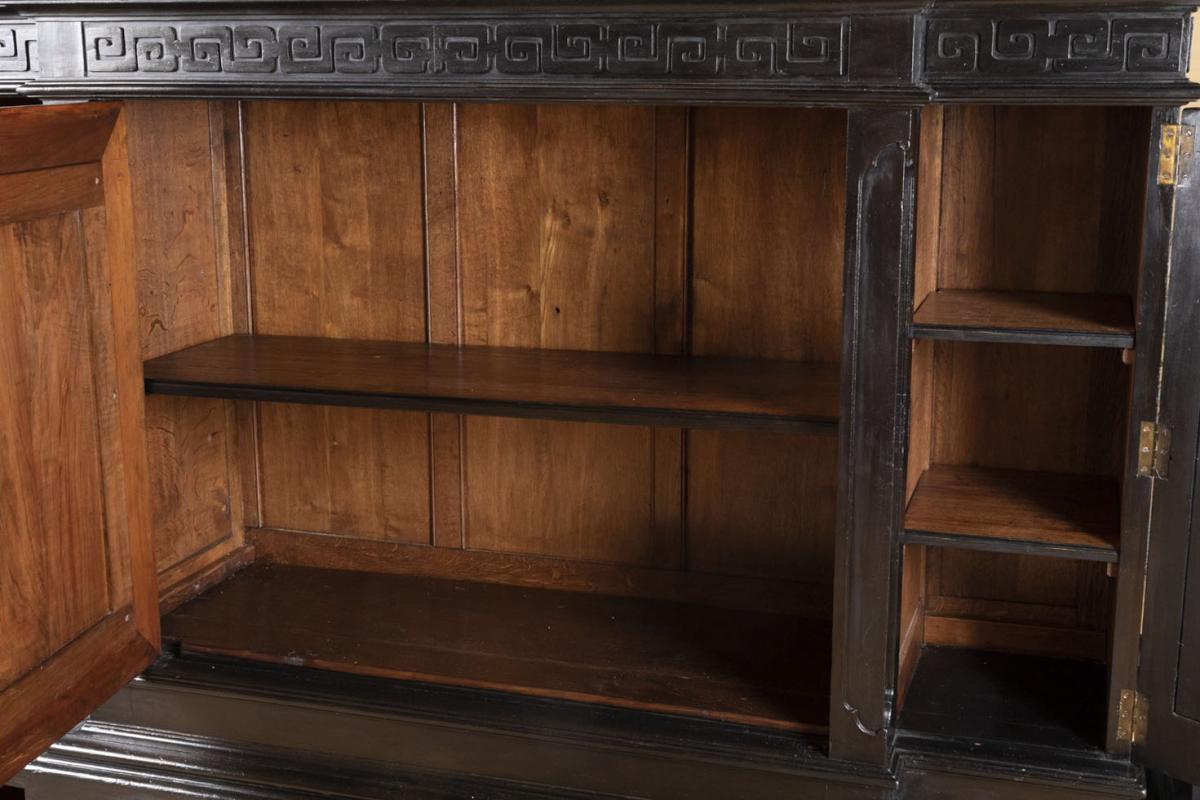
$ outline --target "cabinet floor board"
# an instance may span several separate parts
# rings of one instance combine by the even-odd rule
[[[400,679],[504,690],[533,695],[698,716],[776,728],[822,732],[827,728],[830,663],[830,622],[787,615],[712,608],[695,605],[474,582],[256,564],[164,618],[164,634],[186,652],[213,654]]]
[[[953,739],[970,740],[976,748],[992,743],[1006,743],[1093,752],[1102,750],[1104,730],[1103,698],[1106,690],[1106,671],[1103,664],[1077,660],[988,652],[963,648],[926,646],[923,650],[899,719],[901,729]]]
[[[145,366],[147,393],[481,414],[487,415],[689,427],[759,429],[792,432],[835,432],[839,413],[840,371],[838,364],[726,358],[695,358],[642,354],[346,340],[300,337],[238,335],[225,337],[148,361]]]

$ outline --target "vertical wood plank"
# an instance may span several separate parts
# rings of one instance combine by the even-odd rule
[[[414,341],[426,340],[427,328],[422,212],[420,123],[418,106],[400,104],[290,102],[244,105],[248,218],[254,292],[253,318],[258,333]],[[263,521],[272,526],[414,542],[430,541],[428,414],[262,404],[259,409]]]
[[[683,108],[663,107],[655,109],[654,127],[655,189],[654,256],[654,329],[656,353],[681,355],[687,351],[688,271],[690,173],[690,111]],[[653,432],[653,504],[654,524],[652,564],[659,567],[677,569],[684,567],[686,543],[684,512],[686,433],[680,429],[656,428]]]
[[[841,308],[844,210],[845,112],[838,110],[704,109],[694,111],[693,263],[690,348],[694,354],[791,359],[836,362],[841,354]],[[772,436],[710,431],[689,431],[687,437],[687,566],[698,571],[777,577],[828,584],[831,579],[833,529],[835,520],[836,440],[806,436]]]
[[[451,104],[427,104],[422,107],[425,184],[425,222],[429,341],[441,344],[461,344],[461,298],[458,249],[457,202],[457,108]],[[463,424],[460,415],[432,414],[430,418],[432,482],[433,545],[462,549],[465,545],[463,527],[463,471],[462,450]]]
[[[899,544],[904,502],[910,346],[907,333],[911,322],[915,188],[914,163],[917,157],[919,116],[918,110],[852,109],[849,113],[847,156],[845,290],[842,415],[839,428],[839,480],[834,603],[830,757],[887,765],[890,754],[888,731],[894,712]]]
[[[510,106],[466,105],[459,108],[459,209],[464,343],[534,347],[651,352],[655,348],[654,237],[655,183],[654,112],[651,108],[603,106]],[[469,418],[465,420],[466,538],[467,547],[646,565],[654,560],[653,434],[647,429],[575,423]]]
[[[124,113],[127,120],[134,207],[138,223],[134,228],[143,358],[151,358],[217,337],[225,333],[221,313],[226,304],[220,283],[222,248],[217,240],[208,103],[193,101],[138,101],[127,104]],[[234,491],[228,466],[230,438],[227,415],[230,404],[220,400],[147,397],[147,436],[158,570],[164,573],[198,553],[241,532],[234,519]],[[164,165],[170,165],[171,179],[164,179]]]

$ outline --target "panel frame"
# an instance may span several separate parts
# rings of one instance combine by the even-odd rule
[[[839,455],[838,519],[835,560],[833,659],[830,723],[830,756],[835,758],[885,766],[891,757],[894,720],[902,518],[905,505],[911,346],[909,341],[912,313],[915,246],[915,196],[921,108],[852,109],[849,113],[842,377],[843,384]]]
[[[1144,579],[1145,593],[1138,685],[1141,695],[1134,713],[1146,716],[1146,739],[1134,743],[1146,765],[1192,783],[1200,783],[1200,719],[1187,718],[1175,709],[1182,674],[1181,658],[1186,610],[1200,592],[1196,564],[1200,554],[1200,524],[1195,503],[1200,494],[1200,444],[1200,372],[1195,369],[1200,339],[1200,242],[1194,234],[1200,224],[1200,185],[1188,178],[1176,186],[1157,185],[1154,173],[1149,180],[1146,242],[1164,262],[1167,289],[1160,333],[1164,340],[1157,423],[1170,429],[1173,444],[1166,476],[1134,479],[1148,498],[1145,508],[1151,517]],[[1156,115],[1158,124],[1200,125],[1200,108],[1162,110]]]
[[[127,534],[115,549],[130,562],[110,571],[110,579],[127,578],[131,585],[121,588],[121,596],[130,598],[129,604],[113,609],[74,640],[0,692],[0,785],[153,662],[160,645],[157,578],[154,560],[144,433],[144,408],[132,236],[133,215],[124,119],[118,104],[16,109],[3,112],[3,152],[18,155],[0,166],[0,174],[79,163],[99,162],[102,176],[107,269],[91,276],[101,283],[92,287],[95,307],[112,315],[102,357],[107,360],[114,418],[101,426],[110,443],[104,458],[116,457],[117,463],[106,464],[110,479],[124,488],[108,495],[120,503],[105,510],[109,520],[120,517]]]

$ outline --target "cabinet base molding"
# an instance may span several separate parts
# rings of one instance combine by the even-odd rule
[[[1065,767],[1060,755],[1021,751],[972,753],[970,744],[919,737],[901,737],[891,769],[882,770],[829,760],[823,737],[774,732],[735,725],[584,705],[226,660],[165,658],[17,777],[29,800],[124,800],[186,796],[265,800],[292,798],[497,798],[737,798],[820,797],[883,800],[968,797],[1049,799],[1142,797],[1145,788],[1141,772],[1126,762],[1080,757]]]

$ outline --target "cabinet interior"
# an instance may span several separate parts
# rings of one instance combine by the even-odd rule
[[[987,740],[1104,746],[1110,630],[1122,533],[1121,507],[1134,339],[1148,110],[1140,108],[1027,108],[962,106],[935,110],[923,118],[915,276],[910,429],[901,604],[898,689],[901,727]]]
[[[399,103],[138,101],[127,103],[156,542],[166,637],[180,650],[663,711],[818,733],[828,728],[844,257],[847,112],[840,110]],[[963,657],[943,647],[1104,662],[1113,593],[1107,571],[1120,549],[1119,500],[1137,269],[1145,145],[1145,109],[928,107],[921,142],[908,512],[928,490],[950,493],[930,507],[954,511],[954,492],[968,492],[957,519],[906,533],[900,651],[900,698],[919,697],[923,667],[959,672],[1002,661]],[[1004,515],[1026,518],[1027,552],[988,552],[986,522],[998,501]],[[1047,480],[1066,486],[1051,508],[1038,497]]]

